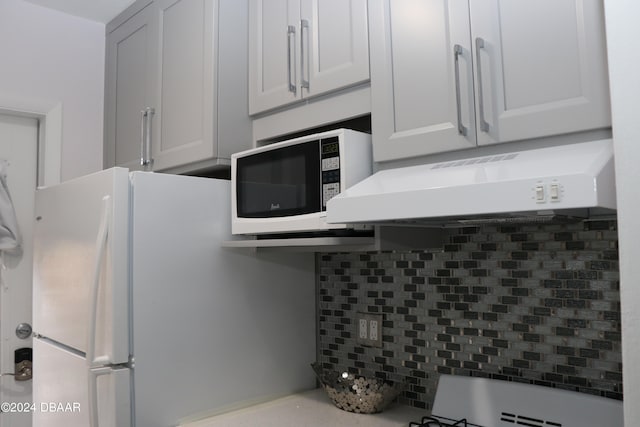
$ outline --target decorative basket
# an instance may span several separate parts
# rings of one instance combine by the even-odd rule
[[[401,393],[404,388],[404,384],[387,381],[377,378],[368,378],[344,372],[340,372],[324,369],[316,363],[312,363],[312,367],[327,394],[334,404],[339,408],[350,412],[368,414],[381,412]]]

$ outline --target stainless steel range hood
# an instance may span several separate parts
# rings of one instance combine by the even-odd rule
[[[581,219],[594,215],[614,213],[616,207],[614,165],[612,140],[595,141],[478,157],[380,171],[331,199],[327,205],[327,223],[368,223],[441,224],[487,222],[521,222]]]

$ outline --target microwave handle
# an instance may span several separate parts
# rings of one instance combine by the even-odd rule
[[[295,64],[295,59],[293,58],[295,46],[295,26],[289,25],[287,31],[287,58],[288,80],[288,90],[295,95],[296,93],[296,86],[293,81],[295,70],[292,71],[292,68]],[[291,47],[293,43],[293,48]]]

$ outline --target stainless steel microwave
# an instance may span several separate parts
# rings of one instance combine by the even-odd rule
[[[332,232],[354,229],[354,225],[326,223],[326,203],[334,196],[370,175],[372,171],[372,157],[371,138],[369,134],[346,129],[338,129],[280,142],[233,154],[231,161],[232,199],[232,234],[260,235],[264,234]]]

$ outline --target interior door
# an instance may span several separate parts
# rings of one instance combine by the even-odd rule
[[[130,370],[126,368],[106,368],[90,371],[84,358],[77,354],[39,339],[34,339],[34,392],[33,425],[51,427],[91,427],[90,414],[95,410],[99,427],[126,427],[131,426]],[[94,391],[89,392],[89,387],[95,380],[95,402],[91,402]],[[95,403],[94,410],[88,408]],[[94,380],[90,381],[92,375]]]
[[[128,251],[129,182],[127,169],[113,168],[36,191],[35,205],[33,303],[34,321],[34,331],[38,334],[69,347],[82,354],[91,353],[92,348],[88,344],[90,335],[95,337],[95,356],[99,356],[104,363],[127,363],[129,355],[128,314]]]
[[[1,372],[15,372],[14,353],[16,349],[33,346],[31,336],[20,340],[16,335],[16,326],[21,323],[31,323],[32,273],[32,264],[33,248],[32,244],[34,200],[37,170],[38,123],[37,119],[0,114],[0,162],[4,162],[4,169],[7,175],[6,181],[16,215],[19,232],[22,237],[21,249],[17,251],[6,251],[2,252],[3,266],[0,276],[2,284],[0,288],[0,328],[1,332],[0,351],[0,364]],[[32,381],[17,381],[11,376],[1,376],[0,381],[0,402],[31,402]],[[0,414],[0,426],[5,427],[31,427],[31,414],[7,412]]]

